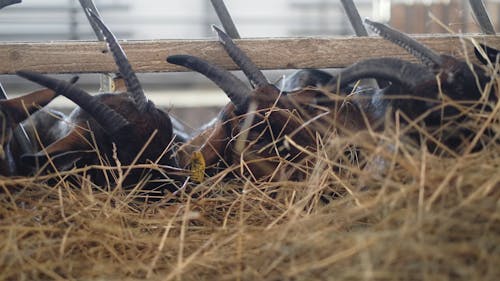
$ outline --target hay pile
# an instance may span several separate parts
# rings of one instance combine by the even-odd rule
[[[78,189],[60,175],[55,177],[57,183],[49,186],[34,178],[1,178],[3,191],[0,195],[0,280],[94,279],[105,280],[141,279],[156,280],[310,280],[341,279],[497,280],[500,272],[500,146],[492,144],[482,151],[451,157],[437,157],[420,148],[395,141],[397,149],[387,154],[381,153],[386,146],[372,146],[370,151],[390,161],[384,176],[364,168],[356,161],[344,161],[345,155],[336,153],[337,159],[330,154],[337,148],[370,138],[362,133],[348,138],[337,138],[317,155],[317,166],[305,182],[254,183],[237,180],[227,183],[216,176],[193,188],[190,194],[181,194],[174,200],[146,203],[121,190],[95,190],[84,180]]]
[[[145,202],[138,188],[133,191],[93,186],[83,174],[76,182],[67,176],[77,175],[77,171],[58,173],[40,178],[0,178],[0,280],[124,280],[355,280],[401,279],[406,280],[498,280],[500,275],[500,147],[500,102],[491,113],[469,111],[469,125],[478,134],[462,149],[464,153],[430,153],[426,146],[404,141],[401,128],[381,133],[359,132],[344,137],[325,134],[316,152],[308,151],[310,163],[308,178],[301,182],[258,183],[245,179],[223,180],[224,172],[161,201]],[[479,152],[472,149],[479,143],[486,145]],[[425,138],[431,137],[415,124]],[[344,152],[354,147],[351,154]]]

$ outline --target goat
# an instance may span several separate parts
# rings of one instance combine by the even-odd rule
[[[126,85],[127,91],[119,94],[103,93],[93,96],[82,90],[63,81],[52,78],[30,71],[17,71],[18,75],[53,90],[75,102],[78,106],[67,118],[69,123],[74,124],[69,132],[43,150],[31,155],[24,155],[22,159],[33,163],[37,161],[42,163],[47,162],[49,156],[51,158],[56,170],[66,170],[75,165],[79,167],[100,163],[96,156],[97,150],[106,161],[114,162],[114,149],[112,145],[116,145],[116,160],[123,165],[153,163],[161,165],[176,167],[177,162],[168,146],[173,139],[172,124],[168,114],[155,106],[145,95],[140,84],[116,38],[98,16],[87,9],[91,19],[100,27]],[[140,179],[140,175],[145,171],[138,169],[129,176],[123,184],[128,185],[136,184]],[[103,183],[105,178],[95,173],[93,181],[98,184]],[[95,151],[92,142],[98,146]]]
[[[232,164],[241,164],[254,179],[263,180],[276,180],[283,176],[290,179],[300,179],[305,175],[308,164],[307,156],[301,149],[315,149],[318,136],[323,134],[332,127],[356,130],[364,127],[364,122],[357,111],[347,105],[343,107],[335,100],[330,99],[328,93],[308,88],[292,92],[283,92],[269,82],[253,63],[232,41],[224,32],[214,26],[221,42],[227,53],[242,70],[255,88],[253,91],[229,72],[197,57],[182,55],[168,56],[167,61],[172,64],[181,65],[204,75],[215,83],[227,94],[231,101],[220,113],[218,118],[203,132],[188,142],[176,152],[182,169],[193,163],[192,155],[202,155],[209,175]],[[286,167],[284,174],[276,173],[278,167]]]
[[[460,123],[465,121],[466,117],[460,108],[477,108],[483,106],[488,102],[496,102],[499,98],[490,91],[484,91],[492,79],[482,67],[464,61],[448,55],[440,55],[404,34],[383,24],[366,20],[367,25],[384,38],[404,48],[420,60],[424,64],[417,64],[393,58],[385,58],[369,59],[355,64],[343,70],[325,87],[330,90],[343,87],[360,79],[367,78],[374,78],[389,81],[392,85],[368,94],[372,97],[357,104],[365,112],[374,116],[380,116],[390,107],[403,113],[413,120],[422,117],[426,127],[441,133],[438,139],[450,149],[455,152],[468,139],[474,135],[471,131],[462,127]],[[449,125],[449,132],[444,133],[441,129],[445,123]],[[443,100],[444,95],[454,102],[448,103]]]

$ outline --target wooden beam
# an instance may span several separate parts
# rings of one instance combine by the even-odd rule
[[[348,37],[335,38],[331,37],[325,38],[285,38],[281,39],[271,38],[234,40],[261,69],[312,68],[335,68],[344,67],[360,60],[377,57],[394,57],[414,61],[416,60],[401,48],[378,37],[366,37],[362,38]],[[38,71],[44,73],[83,73],[116,72],[116,67],[110,54],[107,53],[105,43],[99,42],[65,41],[61,42],[27,43],[0,43],[0,74],[13,74],[17,70],[24,69]],[[224,68],[232,70],[236,68],[218,42],[210,40],[157,40],[153,41],[120,41],[136,72],[162,72],[187,71],[184,68],[168,64],[165,59],[168,55],[181,54],[195,55],[215,63]],[[469,55],[473,57],[472,46],[467,40],[462,40],[460,36],[446,35],[437,35],[433,36],[417,36],[416,39],[436,51],[462,57],[465,45]],[[494,48],[500,48],[500,36],[475,35],[467,38],[473,38]]]

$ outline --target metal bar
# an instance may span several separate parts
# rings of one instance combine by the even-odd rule
[[[344,9],[355,32],[358,37],[368,36],[368,32],[363,24],[362,20],[356,7],[353,0],[341,0]]]
[[[112,75],[108,73],[103,73],[99,76],[100,82],[100,92],[111,92],[112,90]],[[93,1],[91,0],[79,0],[80,3],[84,11],[88,9],[89,9],[99,17],[101,17],[101,16]],[[90,16],[86,11],[85,14],[95,34],[99,41],[105,41],[105,39],[99,27],[90,19]]]
[[[483,33],[490,35],[495,35],[495,30],[488,14],[484,4],[482,0],[469,0],[470,5],[473,11],[474,15],[478,22],[480,26]]]
[[[59,5],[51,5],[48,0],[46,4],[31,4],[31,2],[29,6],[15,6],[9,9],[16,11],[21,11],[29,13],[36,12],[36,13],[45,12],[64,12],[69,11],[67,10],[73,6],[61,4]],[[127,4],[121,4],[118,3],[114,4],[103,4],[98,7],[102,11],[106,10],[121,11],[126,11],[130,8]]]
[[[344,9],[355,32],[358,37],[368,37],[368,33],[363,23],[357,8],[353,0],[341,0]],[[383,88],[388,85],[384,82],[373,79],[364,79],[366,85],[371,87],[378,88]]]
[[[24,154],[32,153],[33,151],[33,147],[31,141],[24,128],[21,123],[20,125],[16,127],[13,132],[13,137],[15,141],[19,144],[21,151]],[[0,82],[0,100],[4,100],[8,98],[5,91],[3,87]]]
[[[239,39],[241,38],[235,25],[223,0],[211,0],[211,2],[214,8],[219,19],[222,24],[225,31],[232,39]]]
[[[16,127],[13,132],[13,138],[16,140],[20,147],[22,153],[24,154],[28,153],[32,153],[32,145],[30,140],[22,124],[18,124],[20,125]],[[0,1],[0,9],[13,4],[17,4],[23,2],[20,0],[7,0],[5,1]],[[8,99],[7,95],[1,83],[0,84],[0,100],[4,100]]]
[[[23,1],[20,0],[4,0],[0,1],[0,9],[1,9],[7,6],[20,3]]]

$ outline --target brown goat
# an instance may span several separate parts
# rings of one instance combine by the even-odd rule
[[[474,132],[459,125],[464,119],[459,108],[440,99],[440,91],[462,106],[474,108],[486,101],[497,102],[495,94],[481,92],[491,79],[480,67],[473,65],[471,69],[465,62],[447,55],[439,55],[405,35],[378,23],[366,22],[386,38],[404,47],[423,61],[425,65],[412,63],[392,58],[371,59],[357,63],[343,70],[321,90],[304,88],[293,92],[281,92],[269,83],[253,63],[239,50],[228,36],[216,28],[219,38],[230,57],[244,72],[256,89],[252,91],[228,72],[196,57],[181,55],[167,57],[168,62],[184,66],[205,75],[225,91],[231,101],[224,109],[217,120],[204,132],[189,142],[178,151],[181,167],[189,166],[204,158],[207,166],[239,164],[257,179],[277,177],[276,170],[286,171],[286,178],[301,177],[303,169],[308,166],[304,151],[314,151],[318,138],[333,130],[339,133],[358,131],[369,127],[375,130],[383,130],[387,117],[396,118],[395,111],[401,111],[411,120],[422,118],[424,125],[436,139],[432,141],[444,144],[444,150],[452,153],[467,144]],[[366,89],[358,90],[344,100],[335,98],[334,92],[348,93],[349,84],[365,78],[391,83],[383,89]],[[421,137],[419,131],[410,130],[409,137],[418,142]],[[286,164],[293,169],[282,169]],[[443,128],[443,124],[448,124],[448,128]],[[431,147],[436,148],[432,142]]]
[[[309,165],[306,151],[315,151],[319,139],[334,128],[338,130],[358,130],[367,127],[357,107],[353,107],[341,99],[336,100],[334,95],[313,89],[302,89],[292,92],[283,92],[268,82],[264,76],[242,51],[236,46],[228,36],[216,27],[214,27],[222,44],[231,58],[244,72],[252,84],[256,87],[253,91],[226,70],[195,57],[184,55],[171,56],[167,58],[168,62],[186,67],[205,75],[220,87],[232,101],[224,107],[217,119],[201,133],[187,143],[177,152],[180,165],[184,168],[196,162],[198,158],[191,155],[201,155],[207,167],[207,173],[212,174],[219,168],[224,168],[235,163],[243,167],[242,171],[259,180],[298,179],[303,177]]]
[[[498,102],[498,96],[486,86],[495,80],[482,67],[448,55],[437,53],[416,41],[405,34],[383,24],[367,20],[367,24],[376,32],[386,39],[403,48],[420,60],[423,64],[417,64],[393,58],[383,58],[369,59],[355,64],[341,71],[326,88],[332,91],[364,78],[374,78],[381,80],[390,81],[390,85],[382,89],[374,90],[371,94],[371,101],[363,105],[364,111],[383,114],[390,108],[402,112],[408,120],[399,120],[407,124],[409,120],[421,119],[423,127],[434,140],[427,143],[432,152],[439,147],[452,154],[463,149],[474,138],[476,133],[465,126],[472,120],[466,112],[483,111],[490,112],[494,103]],[[415,131],[412,138],[418,141],[421,133]],[[487,52],[494,59],[494,51],[490,48]],[[483,145],[478,145],[474,149],[480,149]]]
[[[27,161],[46,163],[49,157],[57,170],[66,170],[75,165],[79,167],[101,163],[99,159],[103,157],[105,162],[117,164],[116,159],[122,165],[156,163],[160,165],[176,167],[177,163],[169,147],[173,137],[171,121],[167,113],[159,109],[150,101],[145,96],[141,86],[126,57],[113,34],[97,16],[90,11],[86,11],[99,27],[106,38],[108,44],[126,84],[127,92],[117,94],[105,93],[93,96],[63,81],[55,79],[36,73],[28,71],[18,71],[18,75],[45,86],[75,102],[79,107],[73,111],[68,118],[68,122],[73,124],[69,132],[40,152],[22,157]],[[124,185],[135,185],[149,169],[135,169],[127,178]],[[94,176],[93,181],[101,185],[105,179],[98,170]],[[154,177],[161,177],[156,171]]]

